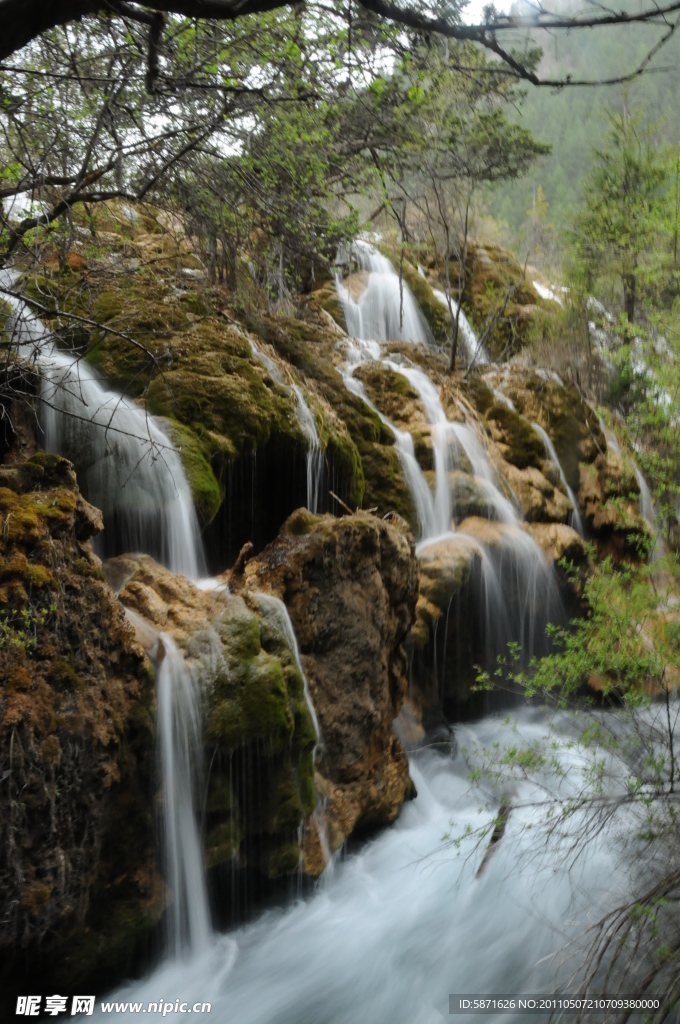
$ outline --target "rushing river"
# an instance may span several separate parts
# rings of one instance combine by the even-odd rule
[[[211,1020],[252,1024],[426,1024],[466,1018],[449,1016],[449,995],[557,991],[571,970],[563,951],[604,906],[626,890],[627,873],[622,864],[623,855],[614,837],[601,836],[576,857],[566,855],[580,821],[574,817],[566,835],[547,838],[542,828],[547,785],[558,796],[553,771],[500,790],[470,784],[469,775],[495,744],[540,743],[550,729],[541,711],[522,709],[509,720],[491,716],[476,724],[455,727],[456,744],[441,751],[425,748],[411,758],[411,773],[418,790],[418,798],[404,806],[396,824],[346,858],[330,865],[312,896],[291,905],[266,912],[245,927],[215,937],[209,950],[193,959],[166,963],[151,975],[112,994],[106,1001],[148,1003],[159,1001],[211,1002]],[[563,731],[552,735],[553,751],[566,771],[558,795],[573,794],[582,781],[586,763]],[[513,803],[505,834],[477,876],[489,839],[476,833],[496,815],[502,794]],[[184,1014],[171,1011],[165,1020],[187,1019]],[[522,1020],[522,1014],[509,1014],[502,1021]],[[458,848],[451,840],[462,837]]]

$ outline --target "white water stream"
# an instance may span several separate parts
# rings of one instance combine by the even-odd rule
[[[250,338],[251,353],[267,370],[272,378],[292,396],[295,414],[307,444],[306,466],[307,470],[307,509],[314,513],[318,512],[324,468],[324,455],[321,449],[319,435],[316,420],[307,403],[302,388],[298,385],[288,383],[276,361]]]
[[[373,246],[365,241],[359,240],[353,243],[349,258],[355,257],[368,277],[365,288],[357,300],[352,296],[351,274],[343,280],[338,277],[336,281],[338,295],[344,311],[348,332],[352,337],[382,341],[399,340],[417,343],[432,343],[432,335],[414,297],[403,279],[400,286],[399,277],[390,261]]]
[[[10,326],[21,358],[36,369],[40,377],[41,411],[45,450],[60,453],[73,461],[84,496],[104,513],[108,534],[115,534],[115,553],[140,551],[151,554],[170,569],[194,579],[205,574],[199,527],[190,490],[178,451],[159,424],[140,406],[105,387],[85,360],[58,348],[40,320],[22,301],[1,292],[15,312]],[[11,289],[17,275],[0,269],[0,286]]]
[[[303,680],[305,700],[313,725],[317,740],[320,740],[320,728],[309,690],[306,674],[302,665],[297,640],[287,607],[281,599],[273,595],[260,592],[254,595],[261,607],[267,611],[268,616],[273,616],[280,630],[286,638],[288,645],[294,656],[297,667]],[[261,629],[266,630],[266,621],[261,624]]]
[[[196,803],[200,801],[201,765],[197,763],[202,752],[202,732],[200,683],[189,670],[183,656],[169,635],[160,633],[156,655],[157,665],[158,720],[163,791],[164,875],[173,897],[167,916],[167,952],[176,957],[188,950],[195,954],[208,949],[211,933],[210,916],[203,864],[203,853],[197,821]]]
[[[576,791],[584,776],[585,764],[566,738],[555,733],[549,750],[565,773],[516,782],[507,790],[482,793],[467,778],[481,759],[475,748],[541,738],[548,727],[537,711],[521,710],[516,725],[490,717],[473,726],[456,726],[457,757],[422,751],[410,765],[419,796],[404,807],[397,823],[337,866],[310,899],[265,913],[252,923],[221,937],[211,933],[194,793],[200,770],[197,753],[202,748],[197,683],[170,637],[161,634],[157,651],[160,750],[163,772],[165,874],[174,897],[169,916],[169,959],[143,980],[120,989],[109,1001],[142,1003],[146,1021],[187,1019],[167,1004],[210,1002],[212,1020],[242,1024],[436,1024],[449,1020],[449,994],[550,990],[558,981],[559,960],[550,959],[580,929],[597,904],[625,891],[628,876],[617,845],[602,835],[570,869],[566,865],[570,836],[543,837],[534,800],[548,792]],[[441,537],[479,546],[485,623],[491,658],[496,644],[513,636],[530,653],[541,616],[551,613],[556,592],[552,572],[505,497],[472,424],[449,423],[431,379],[414,367],[390,362],[419,392],[431,428],[435,458],[435,493],[431,491],[415,457],[412,437],[391,425],[419,518],[423,545]],[[113,433],[129,436],[119,416],[141,411],[106,390],[67,356],[41,344],[39,333],[26,335],[21,352],[38,365],[49,389],[70,396],[65,407],[50,399],[60,415],[80,407],[74,439],[56,420],[54,444],[97,448],[91,438],[104,436],[100,457],[128,473],[130,452],[109,439]],[[503,528],[500,544],[494,556],[483,542],[453,529],[449,475],[462,451],[485,486],[492,512]],[[373,270],[358,306],[362,329],[374,324],[377,338],[394,338],[394,270]],[[501,796],[508,796],[513,807],[505,834],[481,875],[477,876],[485,846],[465,833],[493,819]],[[380,344],[350,342],[350,364],[343,375],[348,387],[365,398],[365,390],[351,373],[364,358],[383,358]],[[168,464],[157,457],[148,464],[156,495],[166,496],[159,480]],[[299,655],[287,612],[273,600],[298,661]],[[112,469],[103,483],[93,468],[92,490],[119,480]],[[191,517],[184,524],[183,547],[191,547]],[[446,833],[462,837],[459,850],[443,842]],[[107,1019],[131,1020],[130,1011],[106,1013]],[[99,408],[108,409],[108,434],[97,415]],[[163,536],[175,529],[174,520],[162,523]],[[146,1004],[160,1002],[165,1009],[154,1012]],[[406,328],[406,297],[400,328]]]
[[[547,454],[550,460],[558,467],[561,481],[566,492],[567,496],[572,504],[573,510],[570,516],[570,525],[578,532],[581,537],[585,537],[585,533],[577,499],[569,485],[551,439],[546,431],[540,424],[533,422],[531,425],[543,442]]]
[[[614,837],[603,834],[578,857],[572,857],[571,839],[585,819],[578,814],[570,827],[549,837],[540,826],[546,811],[530,804],[546,800],[546,791],[564,796],[577,792],[586,767],[585,759],[558,732],[551,735],[550,755],[565,771],[560,783],[550,771],[500,791],[471,786],[467,774],[483,760],[479,751],[497,744],[538,743],[550,731],[538,710],[521,710],[515,723],[493,718],[455,729],[459,755],[452,757],[426,750],[411,759],[411,773],[419,792],[416,800],[404,806],[397,824],[339,863],[309,899],[265,912],[251,924],[214,939],[211,948],[188,963],[165,964],[147,978],[118,990],[109,1001],[159,1002],[211,1002],[211,1018],[225,1024],[438,1024],[463,1018],[449,1016],[449,995],[555,991],[564,980],[561,950],[606,904],[625,893],[629,878],[626,859]],[[488,840],[465,834],[485,825],[495,816],[502,794],[513,802],[505,834],[481,874],[477,876]],[[482,1023],[501,1020],[510,1024],[526,1019],[521,1014],[474,1017]],[[446,834],[463,839],[458,850],[441,839]],[[162,1020],[177,1021],[186,1017],[172,1008]],[[124,1021],[130,1016],[108,1012],[105,1018]],[[161,1019],[161,1013],[146,1012],[145,1021]],[[616,788],[615,772],[606,787]],[[539,1024],[548,1017],[531,1016]]]
[[[456,301],[452,299],[450,305],[445,292],[439,289],[433,289],[433,293],[436,299],[447,308],[453,322],[458,316],[458,336],[463,345],[469,366],[474,362],[481,365],[488,365],[491,360],[484,346],[478,338],[464,311]]]

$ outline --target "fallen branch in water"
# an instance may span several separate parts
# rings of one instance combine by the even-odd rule
[[[486,851],[476,874],[477,879],[482,874],[496,846],[503,837],[511,809],[511,803],[504,797],[501,802],[494,829]]]

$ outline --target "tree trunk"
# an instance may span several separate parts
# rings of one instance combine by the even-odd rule
[[[454,325],[449,366],[449,371],[454,373],[456,365],[457,350],[459,333],[460,303],[457,309]]]
[[[624,305],[627,318],[629,323],[633,324],[634,320],[636,298],[636,277],[634,273],[628,273],[623,276]]]

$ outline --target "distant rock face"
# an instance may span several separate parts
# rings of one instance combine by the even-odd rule
[[[58,456],[39,453],[22,463],[0,469],[0,830],[0,903],[4,909],[0,926],[2,1000],[10,1002],[15,992],[30,991],[29,976],[47,989],[69,991],[109,984],[129,970],[136,944],[159,920],[165,896],[156,867],[153,802],[155,766],[154,745],[155,684],[151,666],[129,627],[87,539],[101,529],[101,514],[80,497],[71,463]]]
[[[290,517],[273,543],[246,566],[244,586],[249,591],[267,590],[279,595],[287,605],[295,631],[321,733],[315,784],[323,800],[308,827],[305,840],[305,864],[312,875],[319,871],[328,853],[333,851],[356,829],[391,822],[412,790],[405,751],[391,729],[407,691],[407,662],[404,643],[413,621],[418,590],[418,568],[412,536],[370,515],[361,513],[341,519],[314,517],[301,509]]]

